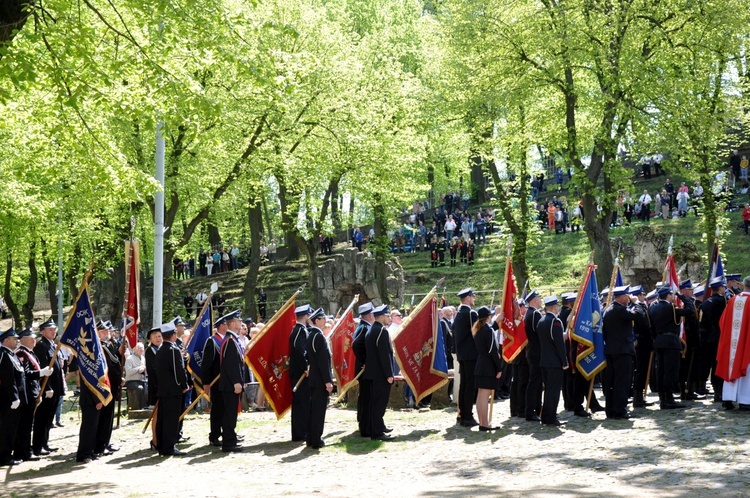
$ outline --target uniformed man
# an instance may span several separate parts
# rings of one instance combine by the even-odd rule
[[[685,401],[705,399],[705,395],[699,395],[695,393],[696,385],[696,381],[698,377],[700,336],[699,333],[699,317],[698,304],[693,295],[694,289],[691,281],[688,279],[681,282],[679,285],[680,292],[679,297],[683,303],[690,301],[694,313],[685,318],[686,344],[686,351],[681,360],[679,379],[680,384],[681,400]]]
[[[544,299],[545,313],[544,317],[538,322],[537,327],[540,351],[539,366],[542,374],[544,385],[544,400],[542,410],[541,423],[545,425],[559,426],[565,424],[557,418],[557,410],[563,382],[563,372],[569,368],[569,364],[565,348],[563,324],[558,315],[560,307],[558,298],[555,294]]]
[[[726,307],[725,291],[726,291],[725,283],[722,277],[716,277],[709,282],[712,292],[711,296],[701,305],[700,320],[700,332],[702,360],[702,370],[698,381],[704,383],[709,376],[709,371],[714,394],[714,402],[722,402],[723,380],[715,374],[717,350],[720,333],[720,318]]]
[[[292,441],[297,442],[306,441],[310,412],[310,395],[309,382],[307,378],[308,364],[306,348],[308,331],[309,317],[312,311],[309,305],[295,307],[296,323],[290,333],[289,338],[290,355],[289,360],[289,374],[292,387],[296,385],[300,378],[304,378],[293,394],[291,410],[291,433]]]
[[[510,397],[510,413],[511,417],[526,418],[526,393],[528,386],[529,372],[528,361],[526,357],[525,351],[521,351],[512,362],[512,379]],[[524,320],[527,309],[527,304],[523,298],[518,298],[518,315],[513,318],[517,327]]]
[[[156,432],[157,446],[160,456],[182,456],[187,454],[177,449],[176,445],[180,440],[180,428],[179,419],[183,406],[183,394],[188,391],[187,375],[181,350],[175,345],[176,328],[173,322],[169,322],[161,326],[161,332],[164,342],[157,352],[156,357],[157,376],[159,380],[157,394],[159,405],[155,424]]]
[[[605,371],[605,381],[606,417],[613,419],[627,419],[632,417],[627,411],[628,397],[632,382],[633,362],[635,358],[635,338],[634,325],[637,321],[640,327],[644,327],[646,322],[641,308],[631,306],[630,286],[620,286],[612,289],[613,301],[603,314],[602,331],[605,344],[604,348],[607,364]]]
[[[156,370],[156,354],[163,341],[160,327],[155,327],[148,332],[147,337],[149,344],[145,351],[144,355],[147,377],[147,402],[150,407],[154,406],[156,402],[158,389],[158,382]]]
[[[573,306],[577,295],[575,292],[565,292],[560,295],[561,307],[558,317],[562,322],[564,331],[566,332],[565,337],[566,355],[570,364],[574,361],[571,350],[571,341],[567,333],[568,329],[568,320],[573,310]],[[573,394],[574,383],[573,368],[569,368],[564,371],[563,387],[562,392],[564,403],[564,407],[566,411],[575,411],[574,397]]]
[[[458,400],[459,422],[461,426],[470,428],[479,425],[473,415],[473,406],[476,400],[477,394],[474,377],[476,362],[478,355],[472,332],[472,328],[477,318],[477,314],[472,308],[475,300],[472,288],[467,288],[460,291],[457,295],[461,301],[453,324],[454,346],[459,364],[459,375],[460,373]]]
[[[353,334],[353,343],[352,347],[356,358],[355,369],[358,373],[363,370],[366,360],[366,334],[374,322],[372,302],[368,302],[358,307],[360,321]],[[357,418],[360,436],[370,438],[370,422],[369,413],[372,389],[372,383],[362,375],[359,377],[359,392],[357,402]]]
[[[365,337],[367,363],[365,364],[363,377],[372,382],[372,390],[370,406],[370,434],[372,439],[386,441],[394,438],[389,434],[391,430],[386,427],[383,419],[388,404],[391,387],[394,379],[392,371],[393,357],[392,347],[387,327],[391,323],[390,311],[387,305],[383,305],[372,310],[375,321],[372,326],[367,332]]]
[[[16,351],[16,355],[24,370],[26,397],[28,401],[19,407],[19,422],[14,451],[14,460],[33,461],[41,459],[32,452],[31,441],[36,400],[40,390],[40,379],[52,375],[53,369],[48,366],[42,367],[33,350],[36,343],[36,334],[29,327],[19,334],[20,345]]]
[[[175,344],[179,350],[184,350],[184,344],[182,339],[187,325],[185,321],[178,314],[172,321],[176,329],[174,345]]]
[[[111,444],[111,438],[117,401],[116,401],[121,394],[122,378],[122,367],[117,350],[111,340],[110,330],[108,324],[100,321],[97,326],[97,331],[101,344],[103,354],[107,364],[108,374],[113,399],[114,400],[101,408],[95,448],[95,454],[99,454],[108,455],[115,451],[119,450],[119,448]]]
[[[23,367],[14,352],[18,345],[18,336],[13,328],[0,334],[0,466],[19,465],[21,461],[12,457],[19,423],[20,411],[20,405],[28,403]]]
[[[725,277],[727,290],[726,288],[725,296],[727,300],[736,295],[740,294],[742,291],[742,286],[741,282],[742,278],[741,274],[726,274]]]
[[[224,413],[222,423],[222,452],[241,452],[244,448],[237,442],[239,441],[236,431],[237,416],[240,405],[239,396],[243,391],[245,382],[244,375],[244,351],[238,340],[241,319],[239,310],[236,310],[222,317],[226,324],[226,335],[220,350],[220,378],[219,383],[224,406]]]
[[[654,405],[646,400],[644,394],[646,387],[649,366],[653,349],[653,334],[650,317],[644,294],[643,287],[639,285],[637,286],[631,286],[630,294],[636,299],[634,306],[640,308],[645,321],[636,321],[634,327],[636,339],[635,351],[634,399],[633,404],[634,408],[643,408]]]
[[[222,427],[224,416],[224,405],[219,381],[221,370],[221,364],[220,351],[226,335],[227,329],[227,324],[226,315],[216,319],[213,325],[215,329],[214,335],[205,342],[203,349],[203,357],[201,365],[201,378],[205,387],[211,384],[210,391],[211,404],[209,442],[213,446],[222,446]]]
[[[651,305],[649,312],[653,324],[655,337],[654,344],[656,355],[656,369],[661,409],[670,409],[685,408],[686,406],[675,401],[673,395],[673,389],[677,386],[679,375],[679,367],[682,345],[679,338],[681,318],[693,313],[693,309],[685,302],[685,308],[678,308],[674,305],[675,295],[669,285],[663,285],[657,289],[658,300]]]
[[[51,318],[39,326],[41,338],[33,349],[42,367],[51,365],[53,369],[41,398],[41,404],[37,407],[34,422],[32,444],[32,451],[38,455],[46,455],[58,449],[49,446],[49,434],[60,399],[65,393],[62,352],[56,352],[55,340],[57,333],[57,326]]]
[[[309,368],[310,413],[307,431],[307,447],[318,449],[326,445],[322,438],[325,421],[325,416],[330,394],[333,388],[333,381],[331,375],[331,356],[328,344],[321,329],[325,325],[326,315],[321,307],[310,316],[311,324],[307,338],[306,349]]]
[[[542,421],[538,414],[539,414],[541,406],[542,384],[543,380],[540,368],[541,347],[539,342],[538,325],[542,318],[542,314],[539,309],[542,305],[542,298],[536,290],[532,290],[524,298],[528,306],[524,320],[524,324],[527,336],[528,342],[526,349],[526,356],[529,366],[529,379],[526,394],[526,410],[525,417],[527,421],[538,422]]]

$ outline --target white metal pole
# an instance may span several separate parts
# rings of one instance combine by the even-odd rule
[[[158,327],[161,325],[163,304],[164,246],[164,172],[165,144],[163,133],[164,122],[160,122],[156,128],[156,152],[155,156],[156,168],[156,179],[161,187],[161,189],[155,193],[155,220],[154,259],[153,302],[153,312],[152,327]]]

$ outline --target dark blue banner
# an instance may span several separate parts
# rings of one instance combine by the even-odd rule
[[[212,305],[209,299],[203,311],[197,318],[194,327],[192,335],[187,347],[187,352],[189,356],[188,365],[188,370],[196,381],[195,386],[200,392],[205,381],[201,378],[203,354],[204,347],[206,343],[212,336],[212,326],[213,322],[212,317]],[[211,383],[211,378],[206,381]]]

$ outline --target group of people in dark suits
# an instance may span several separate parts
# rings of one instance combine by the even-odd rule
[[[322,307],[314,311],[308,304],[294,308],[297,321],[289,336],[290,353],[289,366],[290,378],[293,385],[293,397],[291,411],[291,421],[292,441],[298,442],[305,441],[307,448],[319,449],[326,445],[322,437],[329,396],[333,389],[333,381],[331,371],[331,355],[327,341],[322,331],[327,317]]]

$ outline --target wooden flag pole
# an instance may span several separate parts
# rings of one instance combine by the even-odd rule
[[[648,366],[645,383],[643,394],[644,394],[644,399],[645,399],[649,384],[651,371],[653,363],[654,355],[654,351],[651,351],[650,354]]]
[[[210,390],[213,385],[219,380],[220,376],[221,375],[217,375],[216,377],[199,395],[185,410],[180,416],[178,420],[183,420],[186,415],[196,406],[198,402],[201,398],[205,397],[210,400]]]
[[[293,393],[297,392],[298,389],[304,380],[308,375],[308,371],[305,371],[300,377],[293,388]]]
[[[354,381],[358,380],[364,371],[364,369],[361,369],[360,371],[354,378],[347,389],[342,391],[338,397],[333,401],[333,405],[339,403],[354,382]]]
[[[489,399],[489,410],[488,421],[491,427],[491,425],[493,414],[494,402],[495,392],[494,388],[491,392]]]
[[[145,433],[153,418],[157,409],[159,400],[157,399],[153,409],[152,410],[142,431],[142,434]]]
[[[585,409],[588,412],[590,408],[591,400],[593,393],[593,389],[594,385],[595,375],[590,379],[590,382],[588,392],[587,401]]]

